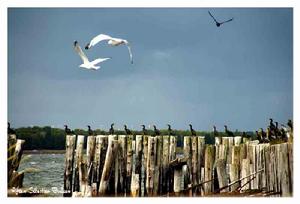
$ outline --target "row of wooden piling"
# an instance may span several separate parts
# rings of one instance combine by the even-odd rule
[[[291,196],[293,191],[293,148],[291,143],[284,143],[275,145],[265,144],[260,144],[256,141],[250,141],[246,138],[238,137],[217,137],[215,145],[205,144],[205,138],[201,136],[184,136],[183,152],[178,153],[177,141],[175,136],[120,135],[100,135],[88,137],[86,151],[84,151],[84,136],[68,135],[66,139],[66,149],[64,183],[65,192],[64,196],[142,196],[206,196],[218,193],[235,192],[240,193],[253,190],[284,196]]]

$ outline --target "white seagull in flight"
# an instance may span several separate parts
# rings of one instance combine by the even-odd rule
[[[94,46],[98,43],[102,41],[108,41],[108,44],[112,46],[118,46],[124,44],[127,46],[129,52],[131,64],[133,64],[133,58],[131,50],[131,48],[128,41],[124,39],[116,38],[114,38],[108,35],[104,34],[99,34],[90,41],[85,47],[86,50]]]
[[[78,43],[78,41],[75,41],[74,44],[74,48],[75,50],[78,54],[82,60],[83,62],[84,63],[79,66],[79,67],[92,70],[96,70],[100,68],[100,66],[96,66],[97,64],[105,61],[109,59],[112,59],[110,58],[99,58],[94,60],[90,62],[86,55],[85,54],[82,50]]]

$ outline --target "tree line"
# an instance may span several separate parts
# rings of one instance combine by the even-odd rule
[[[24,139],[25,143],[24,150],[37,150],[41,149],[58,150],[65,150],[65,141],[66,135],[64,129],[57,128],[53,128],[49,126],[40,127],[38,126],[31,127],[26,127],[16,128],[15,131],[18,139]],[[177,144],[178,148],[183,146],[183,136],[190,136],[191,132],[188,130],[172,130],[173,135],[177,136]],[[204,131],[196,131],[197,135],[205,136],[205,140],[207,144],[214,144],[214,137],[212,132]],[[88,131],[83,129],[74,129],[74,135],[83,135],[88,136]],[[109,132],[101,129],[93,130],[95,135],[109,135]],[[125,135],[125,131],[121,130],[115,130],[115,134],[120,135]],[[160,129],[161,135],[168,135],[168,129]],[[142,131],[136,131],[132,130],[134,135],[138,135],[138,134],[142,135]],[[247,132],[247,135],[250,135],[251,137],[255,137],[255,134],[252,132]],[[153,130],[147,130],[149,136],[154,134]],[[242,133],[236,130],[233,135],[242,135]],[[225,132],[219,132],[219,136],[226,136]],[[85,136],[85,143],[87,139]]]

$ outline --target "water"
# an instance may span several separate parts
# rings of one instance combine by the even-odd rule
[[[34,168],[39,170],[39,172],[25,173],[23,184],[23,188],[29,188],[34,191],[38,190],[38,191],[46,193],[45,196],[49,196],[53,197],[62,196],[64,172],[64,154],[30,154],[28,155],[23,155],[24,161],[20,163],[19,171],[29,168]]]

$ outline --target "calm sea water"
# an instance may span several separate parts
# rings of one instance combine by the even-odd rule
[[[46,193],[45,196],[57,197],[62,196],[64,171],[64,154],[27,154],[22,157],[30,157],[23,160],[25,161],[20,164],[19,171],[28,168],[34,168],[39,170],[38,172],[30,173],[25,173],[23,184],[23,188],[29,188],[33,191],[38,191]]]

